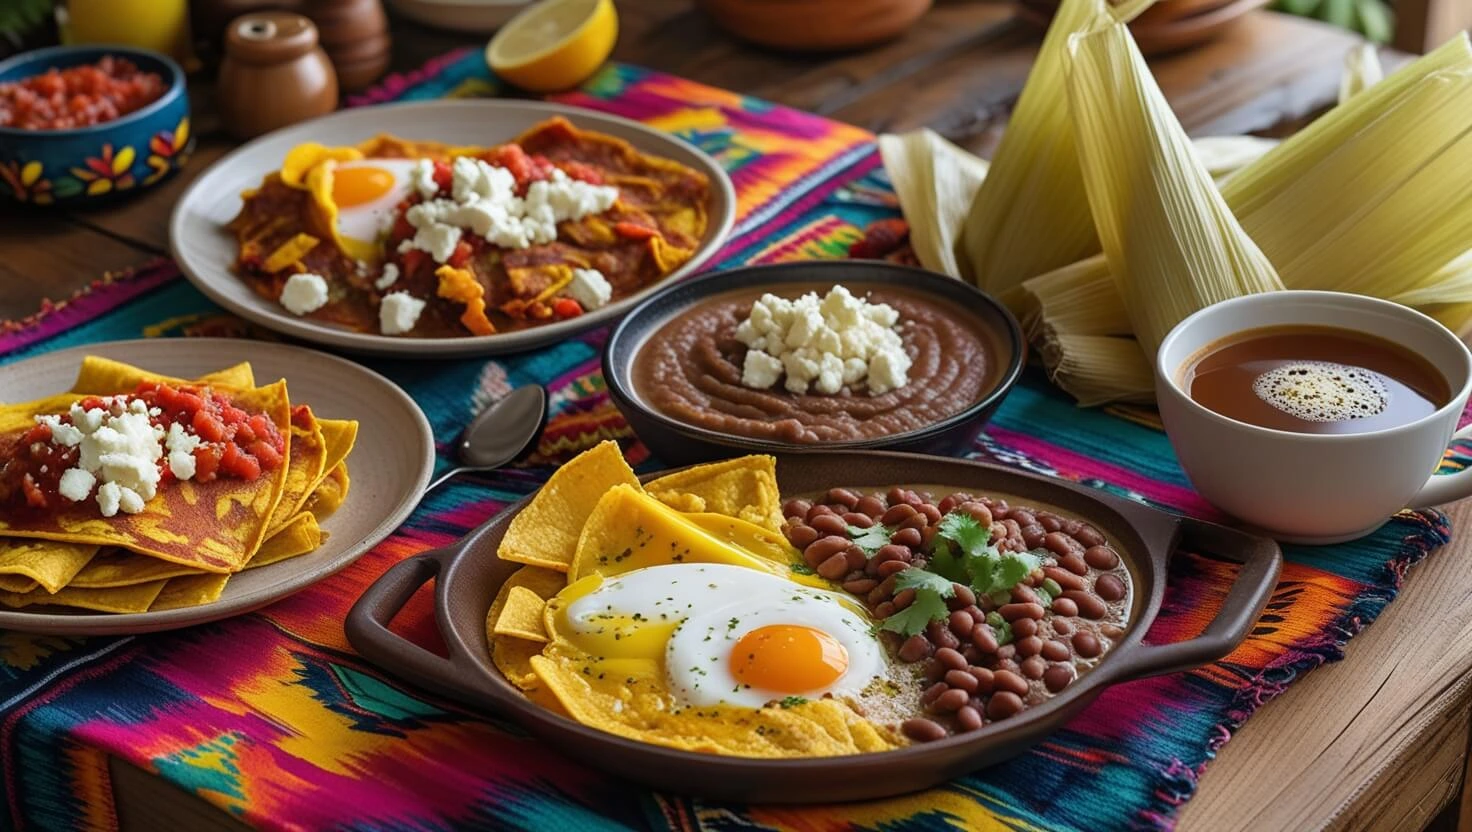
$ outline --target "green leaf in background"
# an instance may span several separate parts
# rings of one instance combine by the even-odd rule
[[[1275,5],[1276,9],[1298,16],[1311,16],[1325,0],[1280,0]]]
[[[1324,0],[1318,11],[1320,19],[1346,29],[1355,30],[1356,15],[1355,0]]]
[[[18,37],[41,25],[53,12],[56,0],[0,0],[0,34]]]
[[[1357,7],[1360,29],[1369,41],[1379,44],[1389,43],[1394,33],[1395,21],[1393,12],[1380,0],[1357,0]]]
[[[1390,3],[1385,0],[1275,0],[1269,8],[1303,17],[1314,17],[1334,25],[1361,33],[1372,42],[1380,44],[1388,43],[1393,37],[1395,26],[1395,16]]]

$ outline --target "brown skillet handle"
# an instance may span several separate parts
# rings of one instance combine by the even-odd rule
[[[349,643],[368,661],[418,685],[462,701],[483,702],[484,697],[472,688],[458,682],[464,675],[450,658],[441,657],[399,636],[388,629],[388,624],[423,584],[436,577],[458,552],[459,545],[419,553],[396,564],[370,586],[353,606],[345,622],[345,631]]]
[[[1116,681],[1141,678],[1194,668],[1217,660],[1227,655],[1248,635],[1275,589],[1282,564],[1282,554],[1277,542],[1223,526],[1190,518],[1181,518],[1178,548],[1192,549],[1241,564],[1241,568],[1220,610],[1203,633],[1189,640],[1161,645],[1141,643],[1109,669]]]

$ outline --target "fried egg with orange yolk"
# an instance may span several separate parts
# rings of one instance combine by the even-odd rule
[[[292,149],[283,163],[280,173],[283,183],[307,190],[311,195],[318,226],[330,234],[341,250],[356,260],[375,263],[382,258],[381,238],[392,226],[398,205],[416,191],[416,169],[420,160],[403,158],[365,158],[358,149],[307,144]]]
[[[678,707],[723,705],[756,708],[791,697],[814,699],[825,696],[860,698],[864,690],[889,671],[884,651],[864,613],[845,595],[797,584],[783,576],[736,565],[716,563],[674,563],[637,569],[605,579],[595,575],[569,586],[559,598],[566,604],[554,626],[577,651],[594,659],[601,672],[621,672],[652,661],[662,663],[664,680]]]

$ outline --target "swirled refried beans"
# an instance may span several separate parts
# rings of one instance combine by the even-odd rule
[[[919,293],[888,287],[854,293],[875,304],[887,304],[899,312],[897,331],[912,362],[905,386],[872,397],[861,381],[830,396],[813,392],[794,394],[779,385],[759,390],[741,384],[746,348],[734,333],[766,289],[739,290],[713,297],[672,317],[650,336],[638,351],[631,374],[636,396],[657,412],[686,424],[743,437],[802,443],[863,439],[906,433],[935,425],[976,403],[997,384],[1005,364],[1005,349],[982,319],[963,309],[938,303]],[[791,299],[812,291],[823,294],[830,286],[784,286],[776,293]]]

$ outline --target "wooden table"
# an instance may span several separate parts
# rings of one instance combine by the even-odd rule
[[[1463,538],[1411,573],[1402,596],[1374,626],[1351,642],[1345,661],[1314,671],[1251,720],[1208,770],[1182,818],[1182,830],[1356,828],[1400,830],[1455,828],[1472,721],[1472,571],[1466,565],[1469,543]],[[731,40],[681,0],[619,0],[622,33],[615,57],[881,131],[929,126],[982,155],[993,148],[1034,56],[1040,34],[1015,20],[1008,5],[942,0],[904,39],[869,51],[823,58],[787,56],[761,51]],[[1351,35],[1316,23],[1256,12],[1222,39],[1198,50],[1153,61],[1156,76],[1186,128],[1195,134],[1284,133],[1332,103]],[[36,310],[44,298],[63,298],[107,271],[125,268],[166,252],[168,212],[189,181],[232,146],[209,117],[209,86],[199,83],[194,92],[199,148],[187,171],[160,188],[116,208],[68,214],[5,212],[0,220],[0,320],[21,317]],[[121,818],[140,829],[235,827],[237,822],[199,800],[121,762],[112,771]],[[395,67],[402,71],[457,46],[481,46],[480,41],[395,22]],[[1452,512],[1460,531],[1472,517],[1471,503]],[[1462,829],[1472,829],[1465,808]]]

